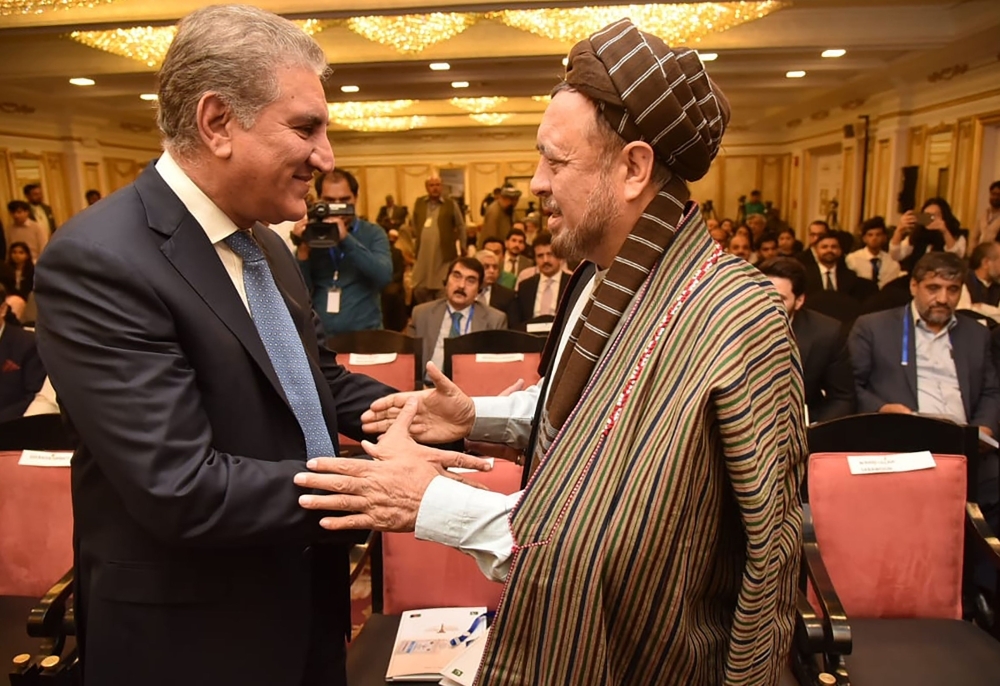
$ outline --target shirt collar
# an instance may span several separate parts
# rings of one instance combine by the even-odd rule
[[[916,307],[915,301],[911,300],[910,309],[916,327],[929,333],[934,333],[929,329],[924,321],[919,314]],[[941,332],[938,332],[934,335],[949,331],[957,325],[957,319],[954,313],[953,313],[949,321]]]
[[[449,316],[454,313],[459,313],[463,315],[463,321],[464,321],[469,312],[474,305],[471,305],[463,309],[459,310],[454,310],[446,300],[446,310]]]
[[[156,170],[167,185],[177,196],[203,229],[212,243],[216,244],[239,230],[235,223],[202,191],[177,163],[168,152],[164,152],[155,165]]]

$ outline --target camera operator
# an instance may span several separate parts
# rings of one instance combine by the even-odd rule
[[[393,268],[389,242],[385,230],[377,225],[355,216],[355,207],[359,189],[358,181],[349,171],[336,168],[316,179],[316,189],[320,200],[310,211],[308,224],[296,226],[295,234],[301,242],[298,254],[300,267],[312,294],[314,308],[321,318],[326,333],[331,334],[382,328],[381,291],[392,280]]]
[[[919,215],[911,210],[903,213],[890,241],[889,256],[900,263],[901,268],[907,273],[911,273],[916,263],[927,251],[948,251],[960,257],[965,257],[967,241],[960,231],[960,222],[953,214],[949,204],[942,198],[928,198],[923,204]]]

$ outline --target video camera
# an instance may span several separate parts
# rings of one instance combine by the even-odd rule
[[[355,205],[350,203],[336,203],[320,201],[310,207],[307,214],[308,222],[300,238],[311,248],[328,248],[338,246],[340,239],[340,230],[338,224],[325,221],[329,217],[344,217],[345,221],[355,216]]]

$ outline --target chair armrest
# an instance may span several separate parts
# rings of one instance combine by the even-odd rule
[[[805,592],[799,589],[796,599],[796,613],[794,634],[797,647],[800,651],[811,654],[821,653],[825,646],[825,634],[823,621],[809,602]]]
[[[350,549],[349,554],[350,576],[350,584],[353,585],[369,560],[371,555],[371,549],[373,537],[378,534],[370,531],[367,540],[363,543],[353,545]]]
[[[966,516],[967,532],[995,568],[1000,572],[1000,541],[989,525],[985,520],[978,504],[971,502],[966,502]]]
[[[67,605],[73,593],[74,570],[70,569],[61,579],[54,584],[36,606],[31,611],[28,619],[27,628],[28,635],[35,638],[55,638],[67,635],[75,635],[75,620],[71,607],[67,613]]]
[[[803,554],[805,569],[819,602],[824,626],[827,650],[838,655],[850,655],[852,650],[852,640],[850,627],[844,610],[821,557],[810,512],[806,508],[803,524]]]

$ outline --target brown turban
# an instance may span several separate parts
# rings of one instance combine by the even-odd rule
[[[658,158],[679,177],[690,182],[704,177],[718,151],[730,115],[729,102],[708,76],[696,51],[688,49],[673,50],[659,38],[641,31],[628,19],[623,19],[578,43],[571,49],[565,79],[571,87],[595,101],[612,127],[627,141],[644,141],[650,144]]]

